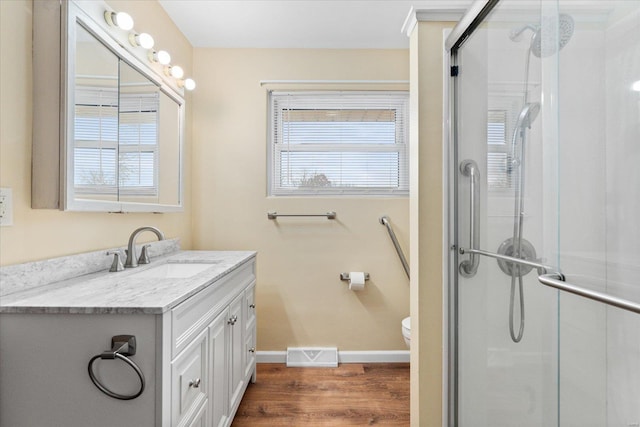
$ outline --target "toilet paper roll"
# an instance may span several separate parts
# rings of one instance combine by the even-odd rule
[[[365,285],[365,273],[363,272],[350,272],[349,275],[350,279],[349,280],[349,290],[357,291],[360,290],[364,289]]]

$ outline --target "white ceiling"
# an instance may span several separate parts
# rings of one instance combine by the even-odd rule
[[[185,0],[158,0],[162,6],[194,47],[255,48],[408,48],[409,40],[401,31],[404,22],[412,6],[416,9],[435,7],[466,7],[472,0],[426,0],[414,1],[392,0]]]

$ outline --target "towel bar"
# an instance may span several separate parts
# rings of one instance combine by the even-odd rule
[[[336,211],[331,211],[321,214],[280,214],[274,211],[272,212],[268,212],[267,215],[268,219],[273,220],[277,219],[279,217],[325,217],[328,219],[336,219]]]

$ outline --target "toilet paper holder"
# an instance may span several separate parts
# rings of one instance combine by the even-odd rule
[[[345,281],[349,281],[350,279],[350,273],[340,273],[340,280]],[[370,278],[370,277],[369,273],[366,273],[365,271],[364,276],[365,281],[369,280]]]

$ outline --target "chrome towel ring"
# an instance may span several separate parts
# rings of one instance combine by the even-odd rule
[[[121,400],[131,400],[140,396],[143,392],[145,388],[145,381],[143,373],[137,364],[127,357],[135,354],[136,350],[136,343],[135,336],[129,335],[121,335],[112,337],[112,350],[106,351],[91,358],[88,364],[88,372],[91,380],[97,388],[105,394],[113,398]],[[129,395],[124,395],[111,391],[98,380],[93,370],[93,364],[98,359],[117,359],[121,360],[128,364],[136,373],[140,381],[140,389],[135,394]]]

